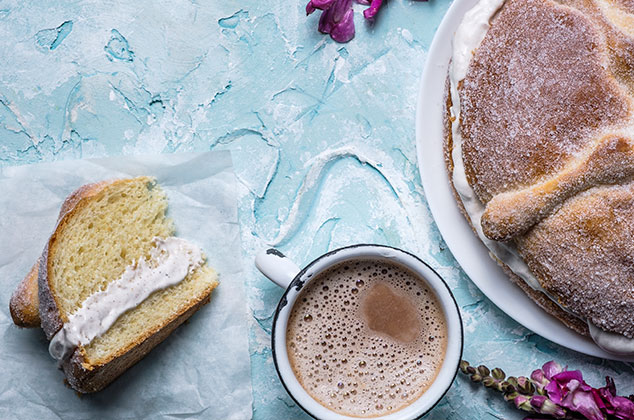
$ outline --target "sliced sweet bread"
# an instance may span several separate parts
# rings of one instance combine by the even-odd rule
[[[38,277],[39,313],[42,327],[52,344],[64,343],[65,351],[58,352],[51,346],[51,354],[57,354],[69,384],[76,390],[83,393],[99,391],[139,360],[210,299],[211,291],[218,285],[216,273],[206,265],[199,248],[180,239],[170,238],[174,230],[171,220],[166,218],[167,200],[163,191],[151,178],[141,177],[133,179],[119,180],[102,185],[83,197],[79,197],[63,214],[40,259]],[[140,283],[134,283],[142,276],[150,285],[146,296],[138,293]],[[134,304],[118,313],[118,306],[132,294]],[[171,240],[178,245],[186,244],[184,254],[180,248],[159,247]],[[168,268],[162,268],[166,261],[180,266],[180,275]],[[178,276],[170,285],[161,284],[159,277]],[[106,304],[104,299],[95,299],[101,294],[119,297]],[[182,262],[192,253],[198,252],[198,261]],[[102,329],[90,332],[92,324]],[[119,295],[109,293],[114,289],[119,289]]]
[[[20,327],[29,328],[40,327],[38,287],[38,272],[40,261],[39,258],[29,272],[15,290],[10,300],[10,311],[14,324]],[[102,182],[87,184],[82,186],[69,195],[62,204],[58,217],[58,221],[76,205],[80,200],[85,199],[98,193],[104,188],[114,181],[102,181]]]

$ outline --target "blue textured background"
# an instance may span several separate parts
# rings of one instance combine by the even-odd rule
[[[553,344],[523,328],[491,304],[464,275],[445,246],[428,211],[418,173],[415,149],[414,118],[419,79],[431,39],[450,2],[446,0],[416,1],[392,0],[382,9],[374,26],[362,21],[360,6],[356,6],[357,38],[342,46],[316,32],[318,14],[305,18],[303,1],[119,1],[25,2],[0,0],[0,166],[86,157],[231,149],[240,186],[238,192],[247,288],[251,315],[250,341],[255,419],[306,418],[284,392],[273,369],[269,341],[273,311],[282,291],[258,274],[252,264],[255,253],[289,226],[288,234],[281,238],[280,249],[301,264],[333,248],[357,242],[387,243],[416,253],[440,272],[454,291],[463,313],[466,337],[464,358],[473,362],[500,366],[509,374],[527,374],[551,358],[583,371],[589,383],[601,386],[604,374],[614,375],[620,394],[634,393],[634,365],[586,357]],[[523,417],[492,392],[474,387],[460,375],[447,395],[426,419],[518,419]]]

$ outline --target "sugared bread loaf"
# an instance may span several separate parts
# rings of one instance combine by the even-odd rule
[[[576,331],[591,336],[600,347],[613,353],[633,355],[634,353],[634,191],[634,3],[623,1],[528,0],[481,0],[468,12],[454,35],[447,99],[445,158],[458,202],[469,222],[494,258],[525,291],[544,308]]]
[[[204,264],[204,257],[198,247],[172,235],[174,230],[171,220],[166,219],[167,199],[160,187],[150,178],[141,177],[133,179],[119,180],[91,187],[91,193],[77,199],[61,216],[39,262],[38,277],[39,312],[42,327],[51,342],[51,354],[58,358],[70,385],[80,393],[99,391],[139,360],[210,299],[211,292],[217,285],[217,274]]]

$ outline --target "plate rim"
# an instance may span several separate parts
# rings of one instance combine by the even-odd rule
[[[459,210],[451,189],[445,165],[442,145],[444,141],[442,117],[444,110],[444,92],[447,71],[452,49],[451,42],[453,35],[463,16],[479,0],[456,0],[450,6],[436,31],[428,52],[420,80],[416,111],[416,145],[418,166],[425,197],[437,227],[454,258],[469,278],[488,299],[507,315],[526,328],[554,343],[583,354],[609,360],[634,362],[634,356],[622,356],[606,352],[597,346],[591,339],[573,331],[556,318],[547,313],[514,284],[492,258],[484,245],[474,233],[466,219]]]

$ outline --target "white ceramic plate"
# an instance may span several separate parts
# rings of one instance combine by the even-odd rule
[[[452,194],[443,156],[443,113],[445,112],[444,91],[449,61],[452,53],[451,43],[453,35],[463,16],[478,0],[456,0],[452,4],[437,31],[431,45],[422,77],[417,109],[416,131],[418,160],[425,194],[433,216],[444,239],[456,259],[471,279],[488,298],[502,310],[519,323],[545,338],[558,344],[585,354],[608,359],[634,361],[634,357],[624,358],[603,351],[589,338],[582,336],[567,328],[559,321],[542,310],[516,286],[512,283],[497,264],[489,257],[487,249],[472,232],[468,223],[459,210]]]

